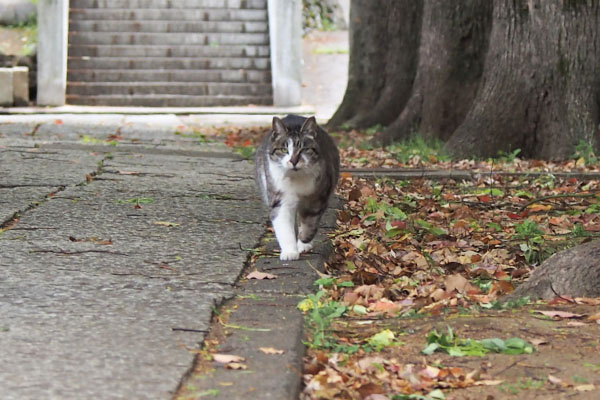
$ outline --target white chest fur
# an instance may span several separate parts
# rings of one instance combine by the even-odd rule
[[[286,169],[279,164],[271,161],[269,163],[269,171],[276,189],[282,193],[284,198],[292,199],[293,198],[299,199],[300,197],[309,196],[315,193],[318,174],[316,166],[314,166],[300,170]]]

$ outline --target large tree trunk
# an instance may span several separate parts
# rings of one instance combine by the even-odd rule
[[[557,296],[586,297],[600,297],[600,241],[593,241],[558,253],[549,258],[534,271],[528,281],[521,285],[509,297],[514,298],[528,296],[535,299],[539,298],[551,299]]]
[[[417,72],[410,98],[399,116],[377,139],[386,144],[409,136],[416,132],[425,137],[447,139],[463,120],[469,109],[476,94],[482,73],[491,24],[492,4],[489,0],[466,0],[460,1],[434,0],[425,0]]]
[[[328,128],[332,129],[344,124],[359,128],[368,127],[375,124],[387,125],[395,119],[404,106],[410,94],[416,70],[416,56],[419,43],[422,5],[422,1],[408,0],[381,1],[363,0],[352,0],[351,7],[349,80],[344,98],[341,105],[328,124]]]
[[[572,156],[574,147],[582,140],[595,145],[599,119],[600,79],[600,3],[594,0],[496,0],[494,4],[494,21],[484,71],[483,83],[465,120],[452,135],[445,147],[456,156],[495,156],[499,150],[509,151],[519,148],[524,156],[547,159],[562,159]]]

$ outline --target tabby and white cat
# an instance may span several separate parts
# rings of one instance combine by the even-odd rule
[[[264,139],[256,154],[256,177],[263,199],[270,210],[270,217],[281,251],[280,260],[297,260],[300,254],[309,250],[313,247],[312,241],[317,231],[321,217],[326,210],[329,199],[336,186],[339,174],[339,153],[333,140],[316,122],[315,117],[307,118],[295,115],[289,115],[282,119],[274,117],[271,131]]]

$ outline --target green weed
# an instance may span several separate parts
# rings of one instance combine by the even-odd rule
[[[440,333],[435,330],[431,331],[427,338],[427,345],[422,351],[423,354],[430,355],[436,352],[444,352],[452,356],[483,356],[489,352],[493,352],[513,355],[518,354],[529,354],[534,351],[533,346],[528,342],[523,339],[514,337],[506,340],[495,338],[479,340],[469,339],[462,339],[456,336],[450,326],[447,326],[447,333]]]
[[[176,136],[180,136],[186,138],[196,139],[198,144],[199,143],[211,143],[215,141],[211,139],[210,139],[203,133],[199,131],[195,130],[194,130],[190,133],[186,133],[178,131],[173,132]]]
[[[480,305],[482,308],[499,310],[514,309],[522,307],[530,303],[530,299],[527,295],[525,297],[509,300],[505,302],[497,300],[491,302],[487,304],[482,304]]]
[[[310,303],[312,307],[309,311],[306,317],[306,322],[313,342],[305,343],[310,347],[320,349],[329,349],[339,351],[340,346],[332,335],[331,329],[331,325],[335,319],[340,317],[347,311],[347,307],[341,303],[334,301],[321,301],[326,292],[321,290],[314,294],[308,295],[306,299],[299,304],[299,308],[303,309],[302,304]],[[353,349],[343,349],[350,353]],[[358,352],[358,347],[353,350]]]
[[[512,163],[516,160],[518,155],[521,151],[521,149],[516,149],[511,152],[505,152],[501,150],[498,153],[497,159],[502,162],[505,163]]]
[[[256,148],[253,146],[240,146],[235,149],[235,152],[241,155],[244,159],[249,160],[253,159],[256,152]]]
[[[598,162],[598,158],[595,153],[593,145],[587,140],[581,139],[575,147],[575,152],[572,157],[577,160],[582,159],[586,165],[594,164]]]
[[[138,198],[134,198],[123,200],[117,200],[117,204],[134,204],[135,206],[139,206],[143,204],[152,204],[155,200],[151,198],[142,197]]]
[[[385,127],[384,126],[380,124],[377,124],[373,126],[367,129],[366,129],[365,133],[368,135],[375,135],[375,134],[383,131]]]
[[[517,395],[521,390],[540,389],[544,385],[546,381],[545,379],[537,380],[530,378],[520,378],[516,384],[512,384],[504,383],[498,387],[503,393],[509,393],[513,395]]]
[[[528,219],[523,222],[515,225],[515,233],[513,238],[519,240],[525,240],[519,246],[527,262],[531,264],[537,264],[542,262],[553,253],[547,248],[543,248],[544,241],[543,237],[544,233],[537,223],[530,219]]]
[[[416,135],[408,139],[387,147],[387,150],[399,161],[403,163],[407,163],[413,158],[418,157],[422,160],[426,160],[447,161],[451,159],[450,155],[443,150],[443,143],[439,140],[425,140],[422,136]]]
[[[313,50],[313,53],[323,55],[323,54],[327,55],[342,54],[348,54],[349,52],[348,48],[342,47],[318,47]]]

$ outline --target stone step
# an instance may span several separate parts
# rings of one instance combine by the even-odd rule
[[[154,45],[204,45],[209,46],[226,45],[230,45],[242,43],[248,45],[269,45],[269,35],[265,33],[197,33],[193,34],[185,33],[120,33],[120,34],[101,32],[69,32],[69,42],[75,45]]]
[[[122,9],[75,9],[71,8],[69,16],[71,21],[99,20],[114,21],[124,20],[137,21],[150,21],[152,20],[165,21],[259,21],[265,22],[269,19],[266,9],[199,9],[195,8],[191,9],[132,9],[128,8]]]
[[[79,70],[68,70],[67,75],[67,81],[72,82],[78,81],[81,82],[230,82],[271,83],[271,75],[270,71],[260,70],[157,70],[92,70],[83,69]]]
[[[190,45],[186,46],[180,45],[171,46],[163,45],[140,45],[136,46],[124,45],[75,45],[71,43],[68,49],[69,56],[76,57],[80,56],[95,57],[270,57],[270,47],[267,45],[228,45],[212,46]]]
[[[251,96],[268,97],[272,95],[272,88],[271,84],[255,83],[193,83],[187,82],[183,83],[177,82],[134,82],[112,83],[102,82],[98,83],[82,82],[69,82],[67,86],[67,95],[89,96],[100,95],[118,95],[122,96],[133,95],[173,95],[196,96]]]
[[[159,8],[163,9],[180,8],[220,8],[243,9],[267,9],[267,0],[70,0],[70,8],[129,8],[133,9],[140,8]]]
[[[120,58],[84,57],[68,57],[68,69],[94,69],[98,70],[113,69],[132,69],[137,70],[148,69],[159,70],[163,69],[168,70],[197,70],[220,69],[237,69],[270,70],[270,58],[266,57],[258,58],[238,58],[224,57],[196,58],[188,57],[184,58],[164,57],[144,57],[140,58],[124,57]]]
[[[134,106],[157,107],[204,107],[223,106],[258,105],[273,105],[272,97],[268,96],[192,96],[170,95],[149,95],[129,96],[117,95],[113,96],[109,95],[105,96],[89,96],[67,95],[67,104],[71,104],[95,106]]]
[[[112,21],[95,20],[83,21],[76,20],[69,23],[69,28],[71,32],[133,32],[156,33],[268,33],[268,22],[219,21]]]

